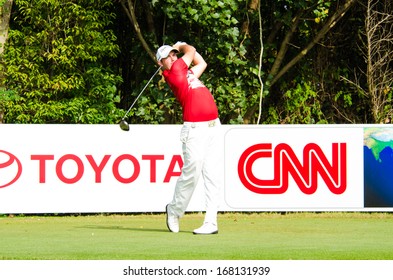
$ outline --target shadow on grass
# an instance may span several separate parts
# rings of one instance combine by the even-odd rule
[[[122,230],[126,231],[143,232],[163,232],[173,234],[167,229],[156,229],[152,228],[130,227],[114,226],[110,226],[90,225],[86,225],[88,226],[78,227],[79,228],[91,229],[104,230]],[[178,233],[192,233],[192,231],[181,231]]]

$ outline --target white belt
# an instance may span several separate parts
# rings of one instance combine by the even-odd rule
[[[184,122],[184,125],[189,126],[193,128],[200,127],[213,127],[221,123],[220,122],[220,121],[217,117],[217,119],[209,121],[195,122]]]

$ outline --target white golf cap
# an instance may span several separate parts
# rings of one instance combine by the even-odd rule
[[[171,46],[167,45],[163,45],[157,50],[156,57],[158,61],[159,61],[164,58],[168,57],[171,51],[175,51],[176,53],[179,51]]]

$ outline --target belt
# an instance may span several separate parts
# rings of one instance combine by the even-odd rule
[[[192,128],[201,127],[213,127],[221,123],[220,122],[220,121],[217,117],[217,119],[209,121],[195,122],[184,122],[184,125],[189,126]]]

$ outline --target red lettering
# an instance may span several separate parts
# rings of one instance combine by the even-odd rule
[[[166,175],[164,179],[164,183],[168,183],[173,176],[180,176],[183,165],[184,164],[181,156],[179,155],[175,155],[173,156],[167,171]],[[179,169],[179,171],[174,171],[176,165],[178,165]]]
[[[56,173],[59,179],[63,182],[67,184],[73,184],[77,182],[82,178],[84,171],[84,167],[83,163],[79,157],[75,155],[71,154],[67,154],[67,155],[62,156],[59,160],[56,165]],[[76,175],[72,178],[68,178],[64,176],[63,171],[63,165],[66,160],[73,160],[77,165],[77,171]]]
[[[38,160],[39,162],[39,183],[45,183],[46,181],[46,160],[52,160],[54,159],[54,155],[31,155],[31,160]]]
[[[87,158],[95,173],[95,182],[97,183],[101,183],[101,177],[102,171],[105,166],[109,160],[110,159],[110,155],[105,155],[100,164],[98,167],[92,155],[86,155],[86,159]]]
[[[256,160],[262,158],[272,158],[272,145],[264,143],[254,145],[245,150],[239,159],[238,168],[239,177],[244,186],[255,193],[264,194],[281,194],[287,191],[288,187],[288,176],[290,174],[301,191],[306,194],[313,194],[317,190],[319,174],[331,192],[335,194],[342,194],[346,189],[346,143],[332,143],[332,159],[330,164],[320,147],[314,143],[307,144],[303,150],[303,163],[302,165],[289,145],[282,143],[276,146],[274,150],[274,179],[270,180],[266,180],[258,178],[254,175],[253,165]]]
[[[120,156],[114,161],[112,169],[114,177],[120,182],[123,183],[131,183],[136,180],[136,179],[139,175],[140,171],[140,166],[138,161],[134,156],[127,154],[125,154]],[[129,178],[125,178],[120,175],[119,167],[121,163],[124,160],[128,160],[132,162],[134,167],[134,172]]]
[[[55,170],[58,179],[64,183],[69,184],[74,184],[80,181],[84,175],[85,168],[83,160],[75,154],[66,154],[59,159],[56,163]],[[121,183],[132,183],[138,178],[141,172],[141,167],[137,158],[129,154],[124,154],[117,157],[112,164],[112,172],[115,179]],[[95,183],[101,183],[104,169],[108,165],[111,155],[104,155],[101,160],[96,160],[93,155],[85,155],[85,156],[95,174]],[[169,183],[172,177],[176,177],[181,175],[181,170],[183,166],[183,161],[181,155],[174,155],[172,158],[168,168],[163,183]],[[47,161],[54,160],[54,155],[31,155],[31,160],[37,160],[39,164],[39,183],[46,183],[47,166],[46,165]],[[164,160],[165,156],[163,155],[141,155],[142,159],[150,162],[149,166],[150,172],[150,183],[157,183],[157,169],[158,161]],[[71,176],[63,169],[68,167],[64,164],[68,161],[73,161],[76,165],[76,173]],[[126,161],[133,166],[130,168],[121,168],[121,164],[127,164]],[[129,177],[123,175],[127,173],[129,169],[131,173]]]
[[[142,160],[149,160],[150,162],[150,181],[151,183],[155,183],[156,181],[156,161],[159,160],[163,160],[164,158],[164,156],[162,155],[142,155]]]

